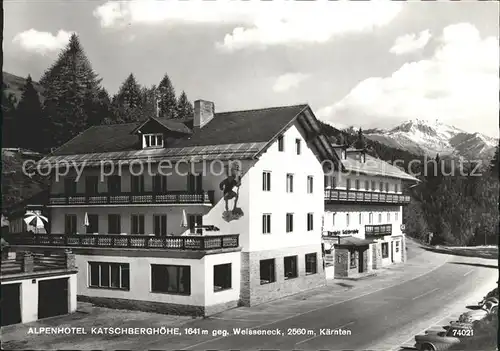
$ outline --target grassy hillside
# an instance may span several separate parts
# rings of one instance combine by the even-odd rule
[[[3,89],[6,94],[6,96],[13,95],[17,104],[20,100],[22,95],[22,90],[26,80],[26,77],[20,77],[6,72],[2,72],[3,84]],[[41,100],[43,100],[42,91],[43,93],[43,88],[37,82],[33,82],[34,87],[38,92]]]

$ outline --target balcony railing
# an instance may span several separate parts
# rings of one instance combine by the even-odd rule
[[[365,235],[368,236],[378,236],[391,235],[392,233],[392,225],[390,224],[385,224],[383,225],[365,225]]]
[[[75,235],[57,234],[17,234],[8,236],[7,240],[10,245],[28,245],[54,247],[54,246],[73,247],[124,248],[149,249],[186,250],[205,250],[227,248],[237,248],[239,245],[239,234],[221,235],[199,236],[165,236],[127,235],[103,235],[79,234]]]
[[[410,196],[401,194],[396,194],[380,193],[364,191],[354,190],[345,190],[329,189],[325,189],[324,193],[324,197],[326,202],[342,202],[353,203],[357,202],[368,203],[400,204],[408,204],[410,201]]]
[[[121,193],[117,194],[103,193],[91,195],[86,194],[64,195],[50,195],[49,201],[49,205],[87,205],[140,204],[213,204],[213,191],[197,193],[192,193],[185,191],[172,191],[164,193]]]

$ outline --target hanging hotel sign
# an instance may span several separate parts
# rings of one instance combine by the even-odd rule
[[[405,224],[401,224],[400,227],[401,231],[405,231]]]

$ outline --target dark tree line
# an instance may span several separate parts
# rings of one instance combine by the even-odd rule
[[[3,131],[3,146],[24,148],[46,153],[63,144],[89,127],[95,125],[124,123],[141,121],[151,117],[186,119],[193,116],[193,107],[184,90],[177,98],[173,85],[166,73],[157,86],[145,87],[139,84],[132,73],[126,78],[115,95],[111,96],[101,84],[101,80],[94,70],[84,51],[77,35],[73,34],[68,44],[61,52],[56,60],[44,73],[40,80],[44,100],[34,88],[32,78],[28,76],[19,101],[12,95],[7,95],[3,88],[2,97]]]

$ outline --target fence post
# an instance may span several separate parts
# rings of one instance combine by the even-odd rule
[[[23,252],[22,257],[22,272],[26,273],[33,272],[34,268],[34,263],[33,256],[31,252]]]
[[[68,270],[75,270],[76,268],[76,262],[74,253],[72,253],[72,251],[68,249],[64,252],[65,257],[66,267]]]

